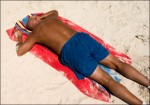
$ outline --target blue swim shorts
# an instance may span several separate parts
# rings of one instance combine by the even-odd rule
[[[59,58],[61,63],[66,66],[72,69],[75,74],[76,75],[78,79],[84,79],[84,77],[88,77],[92,75],[92,74],[96,68],[99,62],[108,56],[109,52],[99,43],[88,35],[88,34],[81,32],[77,32],[74,36],[67,41],[62,48]]]

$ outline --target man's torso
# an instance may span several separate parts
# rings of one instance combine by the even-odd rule
[[[33,33],[33,37],[35,37],[37,43],[43,44],[50,48],[56,53],[59,55],[61,51],[61,49],[66,42],[76,33],[76,31],[72,29],[68,26],[59,20],[50,16],[48,16],[48,17],[41,21],[35,28],[32,33]]]

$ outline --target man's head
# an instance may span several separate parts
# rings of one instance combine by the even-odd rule
[[[31,32],[35,27],[41,20],[39,19],[35,16],[31,16],[27,22],[27,26],[26,24],[27,30],[28,28]]]

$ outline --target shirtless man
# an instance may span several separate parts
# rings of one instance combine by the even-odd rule
[[[18,30],[15,31],[15,35],[17,36],[18,41],[17,48],[18,46],[17,55],[20,56],[28,52],[34,45],[36,43],[42,44],[53,50],[59,57],[62,64],[71,68],[79,79],[83,79],[84,77],[88,77],[94,80],[100,84],[106,87],[111,93],[125,102],[129,104],[142,104],[144,103],[130,92],[121,84],[115,81],[104,71],[98,66],[98,62],[112,69],[114,69],[119,73],[126,77],[127,78],[132,80],[146,87],[150,87],[150,81],[144,76],[131,66],[121,61],[115,57],[110,54],[104,47],[89,36],[88,34],[84,33],[80,33],[72,29],[67,25],[62,22],[58,19],[58,12],[55,10],[51,11],[39,16],[34,16],[30,17],[27,23],[27,28],[32,31],[24,42],[22,42],[22,32]]]

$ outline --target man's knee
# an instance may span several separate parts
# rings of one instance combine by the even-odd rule
[[[89,77],[94,80],[100,84],[104,86],[107,86],[108,87],[112,80],[113,81],[114,81],[112,77],[110,76],[99,67],[97,67],[93,74]]]
[[[105,79],[101,82],[103,82],[102,85],[106,86],[108,88],[111,86],[114,81],[111,77],[106,77],[108,78],[103,78]]]

